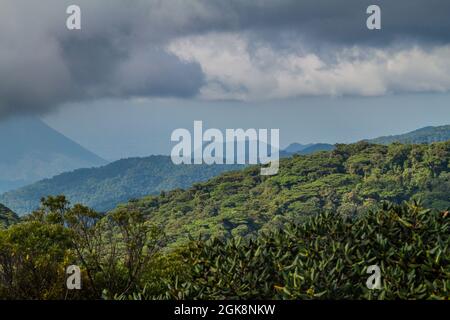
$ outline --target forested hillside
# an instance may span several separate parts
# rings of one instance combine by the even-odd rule
[[[250,167],[240,171],[225,173],[204,183],[197,184],[187,190],[176,190],[156,196],[149,196],[119,207],[126,210],[137,210],[144,213],[153,222],[164,226],[165,232],[175,241],[187,240],[188,236],[199,237],[245,235],[261,229],[270,229],[275,226],[281,226],[287,221],[301,222],[305,217],[316,214],[325,210],[348,216],[359,215],[377,207],[383,200],[398,203],[412,199],[421,199],[427,207],[443,210],[450,207],[450,142],[438,143],[427,145],[412,145],[392,144],[387,146],[362,142],[351,145],[338,145],[334,151],[281,159],[279,175],[267,177],[261,176],[257,167]]]
[[[81,203],[100,211],[106,211],[112,209],[119,203],[151,194],[157,194],[162,191],[178,188],[187,188],[195,182],[204,181],[225,171],[240,168],[240,166],[218,165],[174,165],[169,156],[152,156],[143,158],[132,158],[120,160],[99,168],[81,169],[61,174],[50,179],[46,179],[25,187],[0,195],[0,201],[19,214],[29,213],[39,207],[40,199],[49,195],[64,194],[71,203]]]
[[[131,158],[119,160],[102,167],[81,169],[61,174],[49,179],[45,179],[21,188],[0,195],[0,202],[5,204],[21,215],[38,208],[41,198],[50,195],[64,194],[73,203],[82,203],[99,211],[106,211],[112,209],[120,203],[151,194],[157,194],[162,191],[190,187],[193,183],[207,180],[225,171],[235,170],[245,167],[241,165],[194,165],[174,165],[169,156],[152,156],[141,158]],[[306,145],[304,150],[298,150],[293,153],[309,154],[334,148],[334,146],[323,144]],[[279,155],[283,157],[290,157],[292,153],[283,151]]]
[[[19,214],[24,214],[37,208],[41,198],[50,195],[64,194],[73,203],[82,203],[99,211],[111,210],[119,204],[130,200],[148,195],[154,195],[164,190],[171,190],[177,188],[189,188],[193,183],[207,180],[223,172],[238,169],[244,166],[222,166],[218,165],[210,166],[174,166],[168,156],[149,156],[151,157],[122,159],[102,167],[81,169],[61,174],[50,179],[46,179],[0,195],[0,202],[5,204]],[[428,143],[446,140],[450,139],[450,125],[440,127],[428,127],[398,136],[381,137],[370,141],[371,143],[388,144],[395,142],[412,143]],[[293,143],[279,153],[281,158],[288,158],[295,154],[302,155],[308,155],[323,151],[334,151],[335,145],[321,143],[302,145],[297,143]]]

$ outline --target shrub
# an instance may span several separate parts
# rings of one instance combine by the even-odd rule
[[[189,271],[185,280],[178,279],[167,286],[164,298],[187,299],[399,299],[444,299],[450,296],[450,281],[449,222],[448,212],[431,211],[423,208],[416,201],[399,205],[384,204],[379,210],[351,218],[332,213],[323,213],[312,217],[302,224],[288,224],[284,229],[263,234],[253,241],[236,238],[225,240],[212,239],[206,242],[194,241],[183,255],[184,262]],[[382,290],[370,290],[366,287],[367,267],[375,264],[381,268]]]

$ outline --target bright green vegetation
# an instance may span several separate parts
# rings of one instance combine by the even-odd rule
[[[185,190],[180,189],[129,202],[103,215],[81,205],[70,206],[63,196],[43,198],[40,208],[10,227],[0,230],[0,298],[69,299],[92,298],[140,299],[218,299],[249,298],[282,299],[448,299],[450,295],[450,196],[450,141],[428,145],[374,145],[362,142],[351,145],[337,145],[333,151],[282,159],[279,175],[268,177],[259,176],[259,167],[249,167],[241,171],[229,172]],[[72,264],[80,265],[83,276],[83,290],[65,292],[65,268]],[[367,266],[380,265],[383,285],[382,290],[372,291],[366,288]]]
[[[81,169],[59,175],[50,179],[46,179],[14,191],[8,192],[0,196],[0,201],[19,214],[24,214],[38,208],[41,198],[50,195],[64,194],[72,203],[82,203],[99,211],[106,211],[112,209],[119,203],[151,194],[157,194],[164,190],[170,190],[176,188],[187,188],[195,182],[204,181],[225,171],[240,168],[239,166],[216,165],[212,166],[200,165],[174,165],[169,156],[152,156],[144,158],[132,158],[120,160],[99,168]]]
[[[1,204],[0,205],[0,228],[8,227],[9,226],[19,221],[19,217],[12,211],[8,208]]]
[[[176,190],[156,196],[150,196],[118,207],[122,210],[136,210],[142,212],[153,222],[164,227],[165,232],[174,242],[181,243],[190,237],[199,237],[208,238],[212,236],[221,238],[236,235],[244,236],[262,229],[270,229],[281,226],[288,221],[302,222],[306,216],[317,214],[325,210],[348,216],[357,215],[376,208],[382,200],[397,203],[411,199],[421,199],[427,207],[443,210],[450,207],[450,142],[427,145],[407,145],[393,144],[388,146],[376,145],[361,142],[353,145],[338,145],[334,151],[318,153],[307,156],[297,156],[281,160],[279,175],[267,177],[260,176],[258,167],[251,167],[240,171],[225,173],[204,183],[200,183],[187,190]]]

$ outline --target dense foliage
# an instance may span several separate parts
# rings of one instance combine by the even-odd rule
[[[194,241],[183,254],[184,264],[191,267],[183,276],[168,283],[167,292],[158,298],[185,299],[367,299],[403,299],[448,298],[450,294],[450,227],[448,211],[443,213],[424,209],[415,202],[398,206],[385,204],[380,210],[352,218],[333,213],[322,213],[308,219],[304,224],[287,224],[283,229],[260,235],[257,239],[247,241],[238,237],[224,241],[218,240]],[[369,290],[366,285],[367,269],[369,265],[377,265],[381,268],[382,286],[380,290]]]
[[[103,216],[86,207],[78,205],[70,208],[63,197],[43,199],[42,207],[21,222],[0,231],[0,298],[15,299],[92,299],[96,298],[117,299],[399,299],[447,299],[450,295],[450,212],[425,209],[414,201],[401,205],[383,204],[381,209],[352,217],[326,211],[307,218],[302,223],[287,222],[283,228],[261,233],[253,238],[236,237],[225,239],[196,240],[171,250],[165,247],[165,238],[160,229],[135,211],[119,211]],[[83,290],[68,291],[65,287],[65,268],[73,263],[82,267]],[[380,290],[370,290],[366,287],[367,267],[375,264],[381,268],[382,286]]]
[[[1,204],[0,205],[0,228],[5,227],[7,227],[17,222],[18,222],[19,219],[17,215],[12,211],[8,208]]]
[[[162,234],[159,228],[147,221],[137,212],[117,212],[107,215],[102,215],[84,206],[78,205],[70,207],[64,196],[42,199],[41,208],[25,218],[22,222],[0,231],[0,298],[19,299],[53,299],[76,298],[94,298],[107,297],[111,294],[124,294],[138,290],[144,273],[151,266],[150,262],[158,253],[162,245]],[[67,291],[65,268],[73,263],[83,269],[83,291]]]

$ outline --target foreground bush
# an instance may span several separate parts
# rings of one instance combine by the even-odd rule
[[[343,218],[337,214],[323,213],[300,225],[290,225],[285,229],[260,236],[257,240],[245,241],[238,237],[227,241],[214,240],[193,242],[184,253],[184,264],[189,269],[184,279],[177,277],[168,282],[166,292],[157,298],[194,299],[415,299],[447,299],[450,295],[450,252],[449,213],[426,210],[415,202],[402,205],[385,205],[378,211],[354,218]],[[367,269],[369,265],[377,265],[381,268],[382,286],[381,290],[370,290],[366,287]]]
[[[151,277],[145,278],[156,260],[161,246],[162,234],[159,229],[146,221],[139,212],[129,211],[117,211],[111,214],[103,215],[81,205],[70,206],[64,196],[42,198],[41,207],[18,223],[6,229],[0,229],[0,299],[90,299],[109,298],[140,290],[143,279],[151,279]],[[66,290],[66,268],[70,265],[78,265],[82,273],[82,290]]]
[[[61,225],[42,223],[38,221],[28,221],[13,226],[6,230],[0,230],[0,298],[15,299],[58,299],[65,296],[65,272],[64,265],[70,262],[70,235]]]

